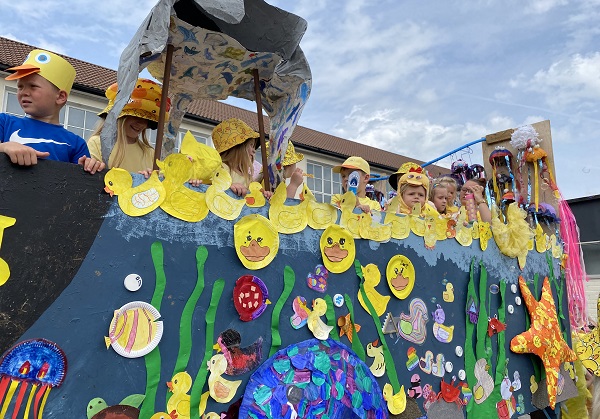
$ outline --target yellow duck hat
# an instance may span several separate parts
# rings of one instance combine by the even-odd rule
[[[7,80],[14,80],[37,73],[61,90],[69,94],[71,90],[76,74],[74,67],[63,58],[51,52],[34,48],[28,55],[22,65],[6,69],[9,71],[15,71],[15,73],[10,75],[5,78]]]
[[[340,173],[343,168],[358,169],[369,175],[370,175],[370,167],[368,162],[364,159],[360,157],[356,156],[352,156],[347,158],[342,165],[334,166],[332,170],[335,173]]]
[[[406,162],[401,165],[397,171],[388,178],[388,183],[392,186],[394,190],[398,190],[398,179],[402,177],[402,176],[407,173],[412,169],[416,169],[421,167],[413,162]]]
[[[288,144],[285,155],[281,164],[285,167],[299,162],[303,160],[305,156],[301,153],[296,152],[294,146],[292,142],[288,140]],[[267,159],[270,155],[269,141],[267,141],[266,143]]]
[[[223,121],[214,128],[212,132],[212,139],[216,150],[221,153],[243,143],[248,139],[253,138],[259,138],[260,135],[244,122],[236,118],[231,118]]]
[[[148,127],[151,129],[157,129],[160,108],[162,89],[160,84],[148,79],[139,78],[128,102],[121,111],[118,118],[125,116],[136,116],[148,120]],[[114,106],[118,88],[117,83],[114,83],[106,89],[105,95],[109,100],[108,104],[104,110],[97,115],[104,118]],[[166,110],[165,121],[168,120],[171,101],[167,98],[167,106]]]

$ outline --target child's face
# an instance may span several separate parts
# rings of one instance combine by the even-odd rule
[[[358,184],[357,194],[364,198],[366,190],[366,186],[369,180],[370,176],[361,170],[357,169],[349,168],[342,168],[340,172],[342,183],[342,187],[344,191],[348,191],[348,177],[353,171],[357,171],[360,175],[359,186]]]
[[[25,113],[36,119],[40,119],[53,116],[62,105],[61,100],[61,91],[50,82],[38,74],[32,74],[17,80],[17,98],[21,107]]]
[[[447,204],[450,204],[451,206],[455,205],[456,193],[456,187],[453,185],[448,185],[446,186],[447,194]]]
[[[283,175],[284,173],[284,178],[287,179],[291,178],[292,175],[296,169],[297,165],[296,163],[291,164],[293,165],[284,166],[284,170]]]
[[[416,203],[420,203],[422,208],[424,206],[426,199],[426,189],[422,186],[411,186],[413,185],[407,187],[405,191],[402,194],[402,199],[411,210]]]
[[[143,131],[147,129],[148,125],[148,120],[139,117],[133,116],[126,116],[126,119],[124,123],[124,128],[126,137],[130,140],[137,141],[138,137]]]
[[[445,211],[446,210],[447,202],[447,197],[448,193],[446,188],[442,187],[436,187],[433,192],[433,197],[432,201],[434,204],[437,210],[441,213]]]
[[[245,141],[246,151],[247,149],[247,151],[251,161],[254,161],[256,150],[255,145],[256,147],[256,139],[254,138],[250,138]]]

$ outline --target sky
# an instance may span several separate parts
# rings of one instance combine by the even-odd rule
[[[492,133],[544,120],[550,120],[557,182],[566,199],[600,194],[600,61],[600,0],[478,0],[462,1],[376,0],[267,0],[268,3],[303,17],[309,26],[300,44],[310,65],[313,78],[312,91],[299,122],[303,126],[424,161],[432,160],[467,143]],[[156,1],[88,0],[0,0],[0,36],[44,48],[112,69],[117,69],[120,54]],[[481,163],[481,146],[472,146],[472,153],[458,152],[438,163],[447,167],[460,157],[471,163]],[[237,100],[227,102],[255,111],[254,103]]]

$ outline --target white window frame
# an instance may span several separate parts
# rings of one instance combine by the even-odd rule
[[[330,202],[332,195],[342,193],[341,181],[341,177],[339,173],[333,173],[333,166],[312,160],[307,160],[307,173],[316,176],[313,178],[308,178],[306,179],[308,187],[310,188],[318,202]],[[320,167],[321,177],[319,177],[315,170],[316,167]],[[326,178],[325,172],[329,172],[329,179]],[[329,187],[329,192],[326,191],[328,183]]]

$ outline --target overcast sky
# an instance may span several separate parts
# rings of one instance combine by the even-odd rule
[[[300,120],[300,125],[426,161],[488,134],[547,119],[551,121],[558,184],[567,198],[600,194],[600,25],[600,0],[471,0],[467,1],[367,0],[268,0],[271,4],[297,14],[308,21],[308,29],[301,43],[313,73],[313,90]],[[120,54],[156,1],[88,0],[0,0],[0,35],[113,69],[117,68]],[[482,161],[480,146],[474,146],[472,155],[462,156],[473,163]],[[443,161],[446,166],[462,155],[458,154]],[[250,102],[243,106],[255,110]]]

